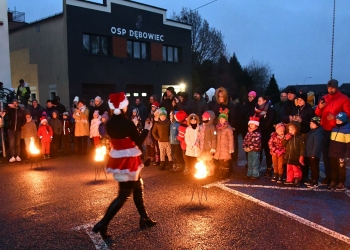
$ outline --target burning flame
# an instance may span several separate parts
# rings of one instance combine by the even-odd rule
[[[101,146],[103,147],[97,147],[95,151],[95,161],[100,162],[104,160],[104,156],[105,156],[107,151],[106,150],[106,146]]]
[[[208,174],[208,171],[206,167],[203,162],[199,162],[195,164],[196,173],[194,175],[195,178],[200,179],[206,178]]]
[[[32,155],[36,155],[40,153],[40,150],[36,148],[36,147],[34,143],[34,139],[32,136],[30,139],[30,143],[29,148],[30,152]]]

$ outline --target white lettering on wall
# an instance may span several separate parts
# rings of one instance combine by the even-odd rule
[[[158,41],[164,41],[164,35],[157,34],[146,32],[131,30],[130,29],[128,33],[129,37],[130,37],[138,39],[146,39]],[[121,36],[125,36],[127,34],[127,30],[123,28],[121,28],[111,27],[111,33],[114,34]]]

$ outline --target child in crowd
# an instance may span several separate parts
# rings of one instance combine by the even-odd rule
[[[167,156],[171,167],[173,163],[171,151],[171,146],[169,141],[170,131],[170,122],[168,118],[167,120],[167,113],[166,109],[162,107],[159,112],[159,121],[156,121],[153,127],[152,132],[153,137],[158,141],[159,148],[160,152],[160,170],[165,170],[165,157]]]
[[[174,117],[178,123],[179,121],[180,126],[178,127],[178,131],[177,138],[180,144],[181,149],[185,167],[184,166],[184,170],[183,174],[185,175],[189,174],[188,161],[187,163],[186,148],[185,135],[187,127],[187,115],[185,111],[181,110],[174,115]]]
[[[153,164],[155,160],[155,143],[154,139],[152,135],[152,129],[150,129],[146,138],[144,142],[144,144],[146,147],[146,158],[151,160],[152,165]],[[149,124],[151,121],[150,117],[149,119],[148,117],[145,122],[145,124]]]
[[[187,119],[188,128],[187,126],[185,134],[186,152],[187,162],[189,170],[188,169],[189,173],[193,173],[195,168],[195,164],[197,163],[197,158],[200,154],[200,152],[199,143],[197,143],[197,139],[199,131],[199,118],[196,114],[192,113],[192,115],[191,113]]]
[[[71,153],[71,123],[70,121],[68,112],[64,112],[63,114],[62,129],[62,139],[63,153],[66,155]]]
[[[53,131],[53,137],[51,145],[51,152],[54,157],[58,156],[58,152],[60,147],[62,130],[62,123],[60,119],[59,121],[59,114],[57,110],[53,110],[52,113],[52,117],[49,121],[49,124]]]
[[[232,171],[232,167],[230,167],[231,154],[234,152],[233,131],[232,127],[228,124],[228,115],[229,109],[222,110],[220,107],[220,114],[218,118],[218,123],[216,127],[217,138],[216,151],[214,155],[214,159],[217,160],[218,165],[218,173],[220,178],[228,177]]]
[[[348,122],[348,117],[345,112],[341,112],[336,115],[336,127],[332,129],[331,134],[331,139],[330,143],[329,152],[331,167],[331,182],[328,188],[333,190],[342,191],[346,190],[345,186],[346,178],[346,163],[350,156],[350,125]]]
[[[41,122],[41,124],[38,129],[38,136],[41,141],[41,148],[42,154],[44,159],[50,158],[50,144],[52,140],[53,136],[53,131],[46,119],[42,119]]]
[[[93,119],[91,120],[90,129],[90,138],[93,138],[95,148],[96,146],[97,148],[100,144],[100,140],[101,136],[99,132],[99,127],[101,123],[101,118],[98,110],[95,110],[93,114]]]
[[[261,134],[259,130],[258,131],[259,125],[259,117],[250,117],[250,119],[248,123],[248,131],[245,137],[244,138],[242,146],[245,152],[247,152],[248,156],[248,168],[246,176],[254,180],[258,179],[260,175],[259,173],[260,171],[259,166],[261,165],[259,164],[260,158],[260,153],[262,145],[261,144]]]
[[[155,162],[152,163],[152,165],[156,165],[159,166],[160,164],[160,153],[159,144],[158,140],[157,140],[153,137],[154,138],[155,144]],[[155,122],[159,121],[159,115],[161,111],[158,107],[154,112],[152,117],[151,120],[153,122],[153,126],[155,123]],[[154,126],[150,129],[153,131],[154,127]],[[153,132],[152,131],[152,136],[153,136]],[[154,107],[156,106],[151,105]]]
[[[139,134],[141,134],[143,130],[141,117],[139,115],[139,110],[136,108],[134,108],[132,112],[131,119],[135,125]]]
[[[183,168],[183,163],[184,165],[182,154],[182,152],[179,140],[177,138],[178,133],[178,129],[180,125],[176,120],[174,117],[174,111],[172,110],[169,115],[170,119],[170,136],[169,141],[170,139],[172,157],[173,161],[173,165],[170,171],[176,172]]]
[[[30,147],[30,142],[32,137],[34,141],[36,137],[37,139],[37,128],[35,123],[33,119],[32,121],[32,116],[28,113],[25,115],[26,121],[25,125],[22,126],[21,131],[21,139],[24,139],[27,155],[28,160],[30,157],[31,159]]]
[[[110,149],[110,146],[108,142],[107,144],[108,138],[108,136],[106,130],[106,124],[109,119],[109,117],[106,113],[101,116],[101,123],[99,124],[99,128],[98,128],[100,136],[100,144],[106,146],[107,150],[108,153]]]
[[[294,186],[299,186],[302,178],[302,173],[301,166],[305,166],[304,165],[305,145],[302,137],[299,132],[297,125],[293,123],[288,123],[288,134],[286,134],[283,144],[286,146],[286,152],[284,156],[284,163],[287,164],[287,181],[283,184],[294,184]]]
[[[320,125],[320,117],[313,117],[310,122],[310,130],[306,138],[305,149],[306,147],[305,158],[306,156],[305,162],[306,166],[310,168],[311,172],[311,179],[304,183],[309,188],[318,188],[319,170],[319,164],[322,148],[323,133],[323,129]],[[304,177],[308,179],[308,176]]]
[[[149,117],[153,123],[154,118],[154,114],[157,109],[159,109],[160,104],[156,101],[154,101],[151,106],[151,111],[149,115]]]
[[[274,173],[272,178],[271,181],[277,181],[277,183],[282,183],[283,167],[284,156],[286,149],[283,145],[283,141],[285,132],[285,127],[283,123],[278,123],[275,128],[276,132],[273,132],[268,143],[270,150],[270,154],[272,155],[273,169]]]
[[[208,168],[208,176],[213,176],[215,171],[215,165],[213,159],[213,155],[215,154],[217,145],[217,141],[216,130],[215,126],[213,122],[215,118],[215,113],[212,111],[207,111],[203,113],[202,118],[202,125],[200,125],[200,131],[199,135],[200,147],[201,152],[199,158],[198,156],[198,160],[203,162],[205,166],[209,167]]]

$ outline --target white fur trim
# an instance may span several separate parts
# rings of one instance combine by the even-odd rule
[[[120,150],[111,149],[110,153],[109,154],[110,157],[115,158],[133,157],[140,156],[142,154],[141,150],[136,147],[133,148]]]
[[[116,115],[120,115],[121,114],[121,110],[119,109],[114,109],[113,113]]]
[[[136,181],[139,179],[140,173],[142,169],[144,166],[142,163],[135,172],[131,172],[127,169],[124,170],[114,169],[107,168],[106,171],[108,173],[113,173],[113,177],[116,181],[121,182],[132,181]]]
[[[110,102],[110,100],[108,100],[108,104],[110,109],[114,110],[115,108],[113,104],[113,103]]]
[[[249,120],[248,125],[251,124],[256,124],[254,125],[259,126],[259,122],[257,121],[250,121]]]
[[[121,109],[122,109],[128,106],[129,102],[126,96],[125,95],[125,99],[120,103],[118,108]]]

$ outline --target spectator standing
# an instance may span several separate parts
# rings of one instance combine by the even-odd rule
[[[158,108],[159,106],[159,104],[158,99],[156,95],[152,95],[149,97],[149,101],[147,109],[148,113],[148,118],[149,116],[150,111],[151,113],[152,106],[156,101],[158,104]]]
[[[64,155],[70,154],[71,152],[71,123],[68,112],[64,112],[63,114],[62,129],[62,139],[63,151]]]
[[[40,105],[36,99],[35,98],[32,102],[32,105],[29,105],[29,109],[32,119],[35,123],[37,127],[40,125],[40,118],[44,110],[44,108],[40,106]]]
[[[177,104],[177,109],[179,110],[183,110],[186,114],[190,114],[195,112],[194,108],[194,104],[192,100],[189,100],[189,94],[186,92],[179,92],[177,95],[179,99],[179,102]]]
[[[187,121],[188,126],[186,129],[185,135],[186,151],[185,155],[186,153],[187,162],[189,170],[188,170],[183,174],[187,174],[191,172],[194,173],[195,165],[197,162],[197,158],[200,154],[200,149],[199,144],[197,141],[197,139],[199,131],[199,122],[200,124],[199,117],[195,114],[193,113],[188,116]]]
[[[103,114],[101,117],[101,122],[99,126],[99,133],[101,137],[101,144],[107,147],[108,150],[110,146],[108,142],[107,144],[108,137],[106,129],[106,124],[109,119],[109,116],[107,114]]]
[[[171,110],[177,110],[176,104],[180,101],[179,100],[176,96],[176,95],[175,91],[173,87],[169,87],[166,89],[165,96],[165,97],[162,102],[160,106],[165,108],[168,114],[169,114]]]
[[[28,102],[28,101],[30,98],[31,91],[30,90],[29,84],[22,79],[19,80],[19,85],[17,89],[17,99],[21,101],[21,103],[25,105],[27,108]]]
[[[282,177],[284,169],[283,164],[284,159],[284,155],[286,150],[285,146],[283,146],[283,142],[285,133],[285,127],[283,123],[278,123],[276,126],[276,132],[273,132],[268,143],[270,149],[270,153],[272,156],[272,160],[274,168],[274,173],[272,178],[271,181],[277,181],[277,183],[282,183]]]
[[[204,112],[208,110],[208,105],[206,101],[203,97],[203,91],[201,87],[197,87],[193,92],[194,93],[193,96],[194,97],[193,102],[194,113],[201,119]]]
[[[104,102],[100,96],[96,96],[94,100],[94,110],[98,110],[100,116],[104,115],[102,114],[107,114],[108,116],[109,112],[109,109],[108,104]]]
[[[96,110],[93,114],[93,119],[91,120],[90,129],[90,138],[94,139],[93,140],[94,146],[97,147],[100,145],[100,138],[101,136],[99,132],[99,127],[101,123],[101,116],[100,116],[98,111]]]
[[[228,120],[229,124],[233,124],[232,123],[234,112],[232,111],[232,107],[230,104],[229,96],[227,91],[225,88],[221,87],[220,86],[217,90],[216,88],[215,96],[215,100],[209,102],[209,110],[212,110],[217,118],[218,118],[220,114],[220,108],[221,110],[221,111],[227,109],[229,110],[228,115]],[[218,124],[217,123],[217,119],[214,121],[214,125]]]
[[[322,153],[324,164],[326,177],[321,181],[321,185],[329,185],[331,180],[331,167],[329,155],[330,142],[330,138],[332,129],[336,126],[336,121],[335,116],[341,112],[345,112],[348,117],[350,117],[350,102],[349,98],[338,90],[338,81],[334,79],[330,79],[327,84],[327,88],[328,94],[321,98],[321,99],[315,110],[315,115],[321,117],[321,125],[324,130],[324,135],[322,145]]]
[[[52,113],[55,109],[54,105],[52,100],[47,100],[46,103],[46,110],[45,108],[47,118],[45,118],[49,121],[52,117]]]
[[[282,118],[283,121],[284,117],[287,117],[287,119],[292,115],[294,108],[295,110],[296,105],[295,101],[296,97],[296,90],[294,87],[290,86],[286,88],[287,96],[287,101],[284,103],[283,108],[284,106],[284,112]]]
[[[89,116],[89,111],[86,106],[86,102],[85,99],[81,99],[78,103],[78,108],[74,111],[73,116],[73,117],[75,121],[75,136],[77,140],[77,148],[78,154],[83,154],[84,156],[87,152],[87,146],[89,134],[89,124],[88,120]]]
[[[181,147],[179,142],[177,138],[178,133],[178,129],[180,125],[176,120],[174,117],[174,111],[171,111],[169,116],[170,120],[170,136],[169,141],[170,141],[173,163],[172,167],[170,171],[176,172],[182,169],[183,164],[184,164],[183,160]]]
[[[139,114],[139,110],[136,108],[134,108],[132,112],[132,114],[130,118],[130,119],[135,125],[137,129],[140,135],[142,133],[143,129],[142,123],[143,123],[141,118]]]
[[[141,100],[140,98],[136,98],[135,101],[135,103],[133,107],[132,106],[130,110],[131,112],[136,108],[137,108],[139,112],[139,116],[140,116],[142,122],[142,126],[144,126],[144,123],[148,115],[148,112],[146,106],[142,104]]]
[[[54,157],[58,156],[58,152],[60,147],[61,142],[62,126],[62,122],[59,118],[59,114],[57,110],[54,110],[52,113],[52,117],[49,121],[49,124],[52,129],[53,133],[52,143],[51,149],[52,147],[51,153],[52,151],[52,156]]]
[[[280,96],[280,102],[276,103],[273,106],[274,111],[275,109],[275,115],[276,113],[274,124],[277,124],[282,122],[282,117],[285,116],[284,104],[285,104],[288,99],[286,90],[285,89],[281,91]]]
[[[59,115],[58,119],[59,118],[62,122],[63,118],[63,113],[67,111],[65,106],[60,102],[60,98],[59,96],[55,96],[55,99],[53,101],[54,107],[55,105],[55,110],[57,110]]]
[[[174,117],[177,122],[179,122],[180,126],[179,125],[178,131],[177,138],[180,144],[181,150],[182,150],[182,154],[185,166],[184,169],[184,174],[188,174],[189,172],[189,167],[186,154],[186,148],[185,135],[187,127],[187,114],[182,110],[181,110],[176,113],[175,113]]]
[[[27,153],[27,158],[29,158],[31,157],[30,148],[30,144],[31,138],[33,138],[34,142],[37,137],[37,128],[35,123],[32,119],[31,115],[29,114],[25,114],[26,122],[22,127],[21,130],[21,138],[24,139],[25,144]]]
[[[46,119],[42,119],[44,120],[41,120],[41,124],[38,129],[38,136],[41,141],[41,151],[44,159],[49,159],[50,157],[50,144],[52,140],[53,136],[53,131],[51,127]]]

